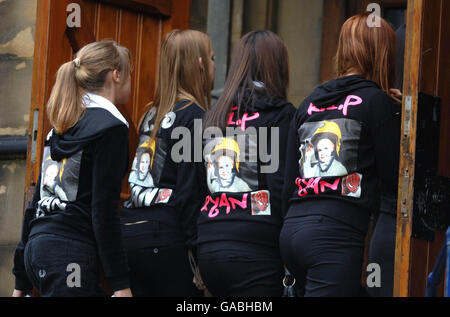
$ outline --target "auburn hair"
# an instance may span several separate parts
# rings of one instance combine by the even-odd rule
[[[344,24],[341,29],[336,57],[336,65],[338,77],[342,77],[352,73],[356,73],[374,82],[390,96],[390,89],[395,88],[396,78],[395,64],[396,58],[396,36],[394,30],[387,21],[380,17],[380,26],[369,26],[367,22],[370,13],[362,13],[354,16],[348,19]]]
[[[243,105],[244,97],[252,99],[256,97],[256,91],[261,92],[261,88],[254,84],[257,82],[263,84],[263,94],[269,98],[274,97],[287,98],[289,82],[289,59],[287,49],[283,41],[279,36],[272,32],[267,30],[260,30],[248,33],[241,39],[234,53],[229,72],[225,85],[224,90],[217,102],[205,115],[205,120],[204,128],[213,127],[225,128],[227,124],[227,118],[233,107],[237,106],[239,115],[241,113]]]
[[[195,103],[206,111],[210,108],[212,84],[208,72],[208,63],[211,63],[212,44],[208,35],[202,32],[188,29],[189,30],[173,30],[166,35],[161,47],[155,98],[153,104],[156,108],[155,126],[152,132],[152,138],[155,138],[163,119],[165,115],[173,110],[177,102],[181,100],[189,100],[187,107]]]
[[[47,114],[50,122],[56,133],[63,134],[77,123],[83,114],[86,108],[83,102],[83,95],[87,93],[94,93],[103,89],[107,75],[111,70],[119,70],[122,78],[127,78],[131,71],[131,55],[128,49],[122,46],[117,45],[114,41],[106,40],[91,43],[78,50],[75,56],[79,63],[73,61],[67,62],[60,67],[56,75],[56,81],[53,87],[47,106]]]

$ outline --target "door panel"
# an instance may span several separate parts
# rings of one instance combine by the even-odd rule
[[[139,12],[143,12],[150,15],[155,15],[169,17],[172,15],[172,7],[173,5],[171,0],[100,0],[100,2],[111,4],[130,10],[134,10]],[[175,5],[178,5],[177,0],[175,0]]]
[[[421,29],[422,37],[422,42],[420,45],[420,66],[419,91],[431,95],[441,97],[441,129],[440,144],[439,148],[440,158],[438,167],[440,176],[450,177],[449,168],[450,154],[448,150],[448,143],[450,132],[447,119],[450,115],[450,96],[448,87],[449,73],[450,66],[447,58],[443,58],[449,49],[449,40],[450,25],[445,17],[450,13],[450,3],[445,0],[427,0],[423,2],[422,23]],[[410,271],[409,275],[410,283],[408,291],[409,296],[424,296],[427,279],[435,264],[442,246],[446,240],[445,231],[435,230],[434,241],[427,241],[411,238],[411,250]],[[444,293],[443,284],[442,283],[437,293],[442,297]]]
[[[152,101],[155,90],[157,64],[160,44],[165,33],[174,28],[187,28],[189,23],[190,5],[190,0],[124,0],[118,1],[108,0],[38,0],[35,43],[35,60],[33,74],[33,81],[30,125],[29,148],[27,161],[26,192],[32,189],[38,179],[44,140],[51,127],[46,115],[45,105],[48,99],[55,80],[55,74],[62,64],[73,59],[74,54],[83,46],[95,40],[111,39],[130,49],[133,58],[132,91],[129,102],[125,105],[116,105],[130,124],[129,136],[130,140],[130,167],[137,143],[137,123],[146,110],[145,106]],[[81,28],[67,28],[66,21],[68,14],[66,10],[69,3],[79,3],[81,10]],[[35,134],[32,128],[35,110],[39,111],[38,128]],[[126,198],[128,194],[128,185],[125,178],[121,198]],[[36,145],[36,159],[31,162],[31,150],[34,141]]]

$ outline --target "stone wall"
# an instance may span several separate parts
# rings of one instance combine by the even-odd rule
[[[29,123],[29,114],[31,95],[35,25],[37,0],[0,0],[0,138],[7,136],[26,136]],[[23,211],[26,161],[24,153],[22,157],[7,160],[0,158],[0,296],[10,296],[14,286],[12,271],[14,250],[20,238]]]

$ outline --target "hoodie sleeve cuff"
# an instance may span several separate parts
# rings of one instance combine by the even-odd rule
[[[114,292],[117,291],[125,289],[130,288],[130,284],[128,275],[126,275],[124,276],[112,277],[108,278],[108,281],[111,287]]]
[[[16,277],[15,282],[15,288],[16,290],[25,291],[31,291],[33,288],[32,284],[30,282],[27,278],[21,277]]]

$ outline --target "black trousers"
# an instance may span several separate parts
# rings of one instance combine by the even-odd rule
[[[101,287],[100,282],[99,263],[95,246],[91,245],[87,243],[52,234],[40,234],[32,237],[27,243],[25,250],[25,266],[28,277],[34,286],[42,297],[84,297],[107,296]]]
[[[132,292],[134,296],[139,297],[196,297],[204,295],[193,285],[193,274],[188,261],[188,248],[184,245],[172,245],[174,246],[135,248],[127,250],[128,260],[130,268],[130,279]]]
[[[245,251],[230,251],[225,250],[205,253],[199,253],[198,260],[199,269],[203,280],[207,288],[212,295],[218,297],[281,297],[283,292],[282,280],[284,276],[284,269],[280,257],[271,257],[260,254],[251,254]]]
[[[368,288],[368,293],[374,297],[393,297],[394,270],[395,252],[396,228],[396,216],[395,214],[380,212],[370,244],[368,263],[376,263],[380,265],[381,275],[381,287]]]
[[[361,284],[361,280],[365,234],[354,228],[329,217],[318,215],[286,219],[280,237],[280,247],[283,260],[287,267],[296,279],[300,289],[305,297],[336,297],[367,296]]]

